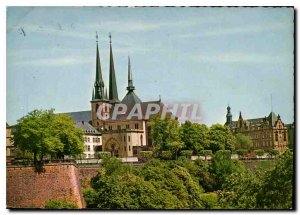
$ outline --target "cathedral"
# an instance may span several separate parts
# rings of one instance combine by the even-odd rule
[[[128,56],[128,80],[127,93],[121,101],[119,98],[116,77],[117,74],[114,65],[113,52],[111,39],[111,35],[109,35],[110,40],[109,49],[110,47],[109,74],[109,79],[108,92],[102,76],[101,64],[98,43],[98,36],[96,36],[97,41],[96,46],[96,66],[95,81],[93,87],[91,103],[91,110],[78,112],[66,113],[72,117],[77,123],[76,126],[82,129],[85,134],[85,153],[87,158],[93,158],[96,151],[100,151],[111,152],[112,156],[125,158],[128,157],[137,157],[140,151],[147,150],[151,147],[150,128],[148,124],[149,120],[149,117],[145,117],[148,106],[155,105],[163,108],[162,100],[142,102],[135,92],[131,67],[130,59]],[[140,106],[141,117],[133,117],[127,118],[137,104]],[[114,118],[112,118],[113,112],[121,106],[119,105],[125,105],[128,109]],[[100,117],[107,115],[107,118]],[[117,113],[121,113],[118,109]],[[94,135],[93,137],[89,135]]]
[[[231,107],[227,107],[226,121],[225,125],[227,125],[233,133],[241,133],[247,136],[252,140],[253,144],[253,148],[262,149],[266,151],[270,151],[272,149],[278,149],[279,152],[282,153],[287,149],[288,145],[288,130],[287,126],[283,123],[279,114],[277,116],[273,111],[267,116],[260,118],[248,119],[244,119],[241,112],[239,113],[239,117],[237,121],[232,121]]]

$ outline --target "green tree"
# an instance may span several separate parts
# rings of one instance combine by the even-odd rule
[[[196,154],[201,150],[208,147],[208,138],[207,140],[208,134],[208,129],[206,125],[202,124],[194,123],[189,122],[191,121],[187,121],[181,125],[180,130],[181,139],[184,143],[185,145],[185,149],[190,150],[194,150],[192,151]]]
[[[241,172],[245,170],[245,168],[243,164],[238,160],[232,160],[230,156],[230,151],[224,150],[219,150],[214,154],[210,168],[211,173],[215,176],[216,183],[216,187],[214,187],[218,190],[222,188],[222,185],[225,181],[227,176],[228,176],[235,172]]]
[[[159,151],[168,150],[168,148],[167,144],[173,142],[180,142],[180,138],[179,123],[178,121],[168,116],[164,119],[161,119],[160,115],[156,115],[152,117],[151,116],[149,124],[151,129],[151,131],[150,135],[153,142],[154,147]]]
[[[293,153],[288,149],[284,154],[280,156],[279,161],[271,172],[267,172],[260,190],[257,196],[257,208],[264,209],[290,209],[294,207],[293,200],[293,180],[294,176],[293,165]]]
[[[240,150],[236,150],[236,152],[239,156],[243,156],[243,155],[247,154],[247,150],[243,149],[238,149]]]
[[[236,139],[234,135],[232,134],[227,126],[224,126],[219,124],[215,124],[210,127],[208,134],[209,144],[209,148],[206,148],[212,150],[213,152],[214,153],[219,150],[228,150],[232,151],[235,149]]]
[[[207,160],[207,156],[211,156],[212,154],[212,150],[201,150],[199,154],[200,154],[200,155],[205,157],[205,162]]]
[[[264,150],[262,149],[256,149],[258,150],[254,150],[254,152],[257,156],[262,157],[264,154]]]
[[[97,152],[95,157],[99,159],[103,159],[111,157],[111,152],[105,152],[101,151],[103,152]]]
[[[252,141],[249,137],[242,134],[240,133],[238,133],[234,136],[236,137],[236,141],[235,148],[238,149],[249,149],[253,146],[253,142]]]
[[[270,150],[269,154],[271,157],[272,159],[274,155],[275,158],[280,154],[278,149],[273,149],[271,150]]]
[[[177,141],[174,141],[167,143],[167,148],[169,148],[172,152],[176,160],[177,160],[177,155],[179,150],[180,151],[183,147],[184,149],[184,143]]]
[[[75,127],[75,123],[70,116],[65,115],[61,114],[55,115],[53,109],[44,111],[40,110],[35,110],[29,113],[25,116],[18,120],[14,134],[13,139],[15,145],[18,149],[22,151],[26,151],[32,153],[34,161],[36,162],[38,157],[41,161],[45,155],[50,155],[53,157],[61,157],[64,155],[68,155],[75,156],[83,152],[83,132],[79,129]]]

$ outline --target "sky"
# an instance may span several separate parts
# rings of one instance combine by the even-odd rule
[[[102,71],[106,86],[108,86],[109,56],[109,31],[112,35],[112,43],[117,80],[119,99],[125,97],[127,82],[127,59],[130,54],[135,91],[142,101],[158,100],[160,94],[163,103],[185,102],[201,104],[201,123],[209,125],[226,122],[226,106],[230,104],[233,120],[237,120],[240,110],[245,119],[267,116],[271,110],[280,115],[284,123],[294,122],[294,54],[293,24],[294,14],[292,8],[261,8],[161,7],[150,8],[100,7],[7,7],[6,49],[6,91],[7,111],[6,116],[8,124],[14,124],[18,119],[34,109],[46,109],[55,108],[56,112],[67,112],[89,110],[95,76],[96,62],[96,44],[95,31],[99,36],[99,45]]]

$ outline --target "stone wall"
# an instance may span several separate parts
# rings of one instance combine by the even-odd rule
[[[64,163],[60,164],[48,164],[44,165],[44,171],[40,173],[36,172],[34,167],[26,167],[10,166],[6,168],[7,189],[6,193],[7,201],[7,208],[43,208],[46,201],[49,200],[59,200],[65,199],[70,202],[74,203],[80,208],[84,208],[85,205],[79,181],[79,172],[77,166],[71,163]]]

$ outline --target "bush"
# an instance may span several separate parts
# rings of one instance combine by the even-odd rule
[[[153,152],[151,151],[140,151],[139,158],[141,161],[146,161],[150,160],[153,156]]]
[[[162,151],[160,154],[160,158],[164,160],[171,160],[172,158],[172,152],[170,151]]]
[[[262,149],[256,149],[258,150],[254,150],[254,152],[257,156],[261,156],[260,157],[264,155],[264,150]]]
[[[46,201],[45,206],[46,209],[78,209],[78,206],[75,204],[64,199],[65,200],[52,200]]]
[[[110,157],[111,157],[111,153],[109,152],[97,152],[95,155],[96,158],[100,159],[104,159]]]
[[[191,158],[191,157],[193,153],[193,151],[191,150],[182,150],[180,153],[181,156],[185,156],[187,158]]]
[[[276,159],[276,156],[280,154],[278,149],[272,149],[269,153],[272,158],[274,156]]]
[[[215,153],[221,154],[225,156],[228,156],[230,159],[231,155],[231,151],[229,150],[219,150]]]
[[[205,161],[207,157],[207,156],[211,156],[212,154],[212,150],[201,150],[199,153],[200,155],[205,157]]]
[[[241,149],[237,150],[236,152],[239,156],[243,156],[243,155],[247,154],[247,150]]]

